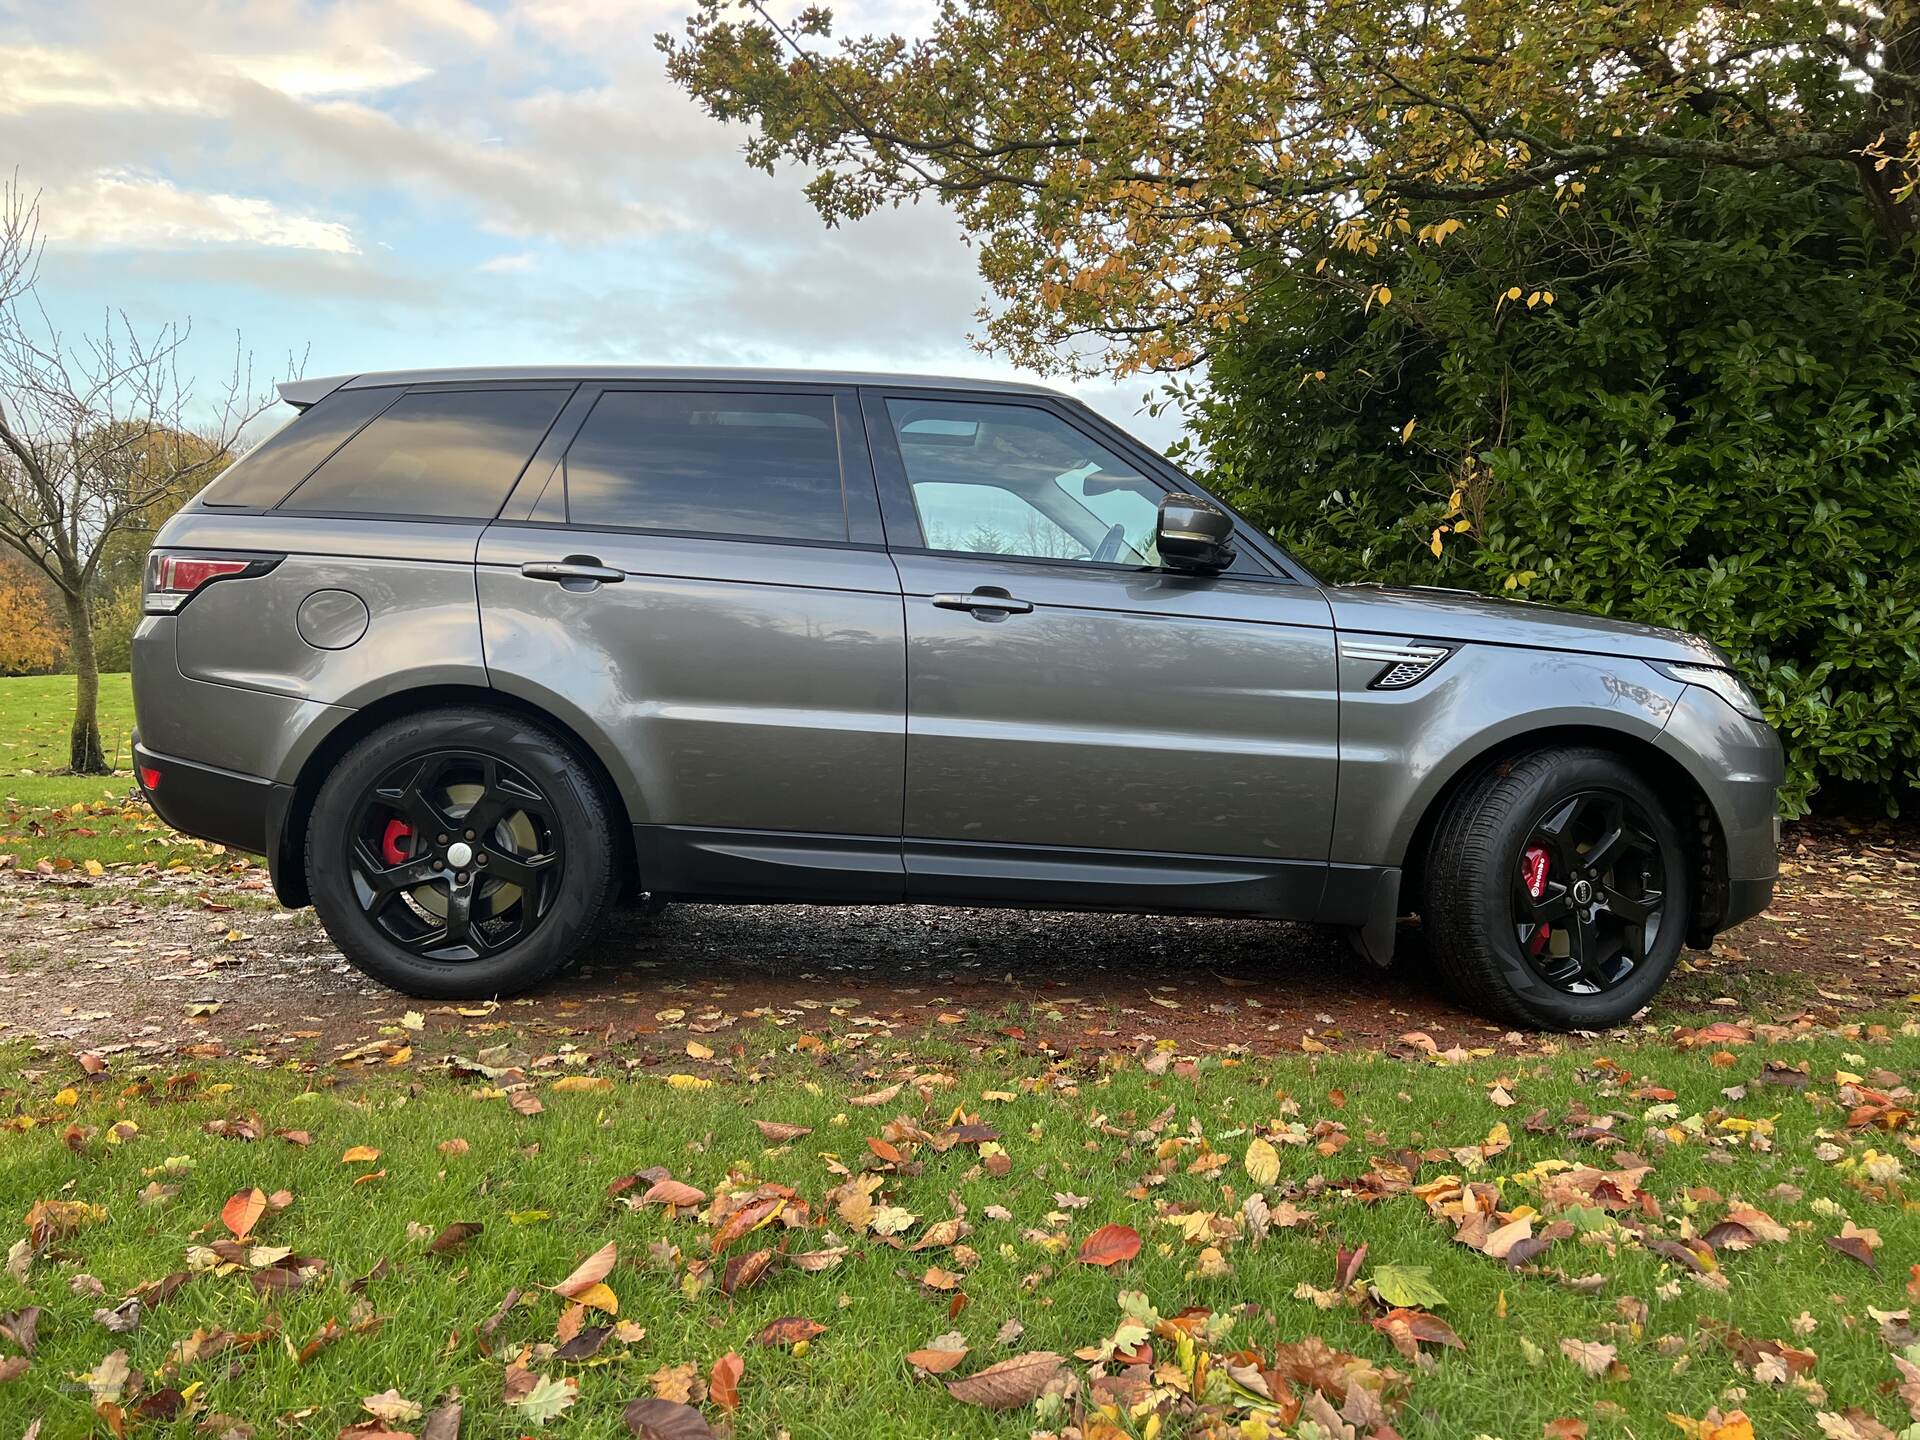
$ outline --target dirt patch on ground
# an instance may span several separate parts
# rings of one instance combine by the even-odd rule
[[[1460,1009],[1426,978],[1414,936],[1391,973],[1355,961],[1338,933],[1284,923],[911,907],[882,908],[673,906],[657,916],[623,909],[580,966],[538,993],[496,1006],[436,1006],[405,1000],[347,967],[311,914],[269,908],[256,870],[210,885],[205,876],[129,878],[0,873],[0,1038],[31,1038],[64,1049],[163,1055],[183,1050],[328,1059],[407,1032],[395,1028],[409,1009],[425,1014],[415,1046],[448,1051],[508,1024],[540,1035],[668,1050],[770,1015],[808,1031],[863,1026],[881,1033],[930,1027],[943,1034],[999,1033],[1047,1049],[1134,1048],[1166,1039],[1190,1054],[1239,1045],[1260,1053],[1317,1043],[1340,1049],[1388,1043],[1409,1030],[1425,1031],[1441,1046],[1500,1044],[1505,1032]],[[1808,1010],[1839,1016],[1920,996],[1920,828],[1807,826],[1789,831],[1782,883],[1771,911],[1722,937],[1711,956],[1689,954],[1649,1017],[1655,1023],[1707,1010],[1781,1020]]]

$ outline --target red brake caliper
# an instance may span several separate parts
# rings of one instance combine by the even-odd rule
[[[409,841],[413,833],[411,827],[404,821],[396,817],[388,821],[383,834],[382,847],[382,856],[389,865],[403,864],[409,857],[409,848],[405,842]]]
[[[1550,865],[1549,853],[1542,847],[1533,845],[1524,852],[1522,866],[1523,880],[1531,897],[1537,901],[1545,895]],[[1536,955],[1541,953],[1551,935],[1551,925],[1543,921],[1528,941],[1529,954]]]

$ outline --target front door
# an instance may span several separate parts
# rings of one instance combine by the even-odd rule
[[[1319,903],[1330,839],[1337,760],[1335,641],[1325,597],[1248,554],[1221,576],[1186,576],[1160,568],[1153,544],[1158,502],[1171,485],[1070,407],[1044,400],[869,393],[863,397],[906,609],[909,695],[904,830],[910,895],[962,899],[974,893],[1128,906],[1311,915]]]
[[[897,576],[880,543],[878,510],[855,398],[848,389],[661,384],[585,387],[562,421],[573,433],[551,437],[502,517],[484,533],[478,558],[485,656],[494,684],[573,718],[583,733],[604,734],[624,777],[643,884],[673,894],[897,900],[904,888],[898,841],[904,770],[903,616]]]

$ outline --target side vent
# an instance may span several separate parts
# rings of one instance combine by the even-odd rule
[[[1453,651],[1453,646],[1413,643],[1403,644],[1373,643],[1342,640],[1341,655],[1345,659],[1380,663],[1383,668],[1368,685],[1370,689],[1401,690],[1413,686],[1435,670]]]

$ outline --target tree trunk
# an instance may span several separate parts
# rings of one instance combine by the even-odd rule
[[[70,628],[70,642],[76,682],[75,712],[70,735],[70,766],[74,774],[107,774],[109,770],[104,754],[98,722],[99,675],[88,607],[84,596],[68,592],[65,598]]]

